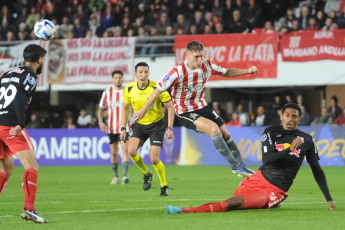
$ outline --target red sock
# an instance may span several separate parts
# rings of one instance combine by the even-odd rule
[[[35,210],[34,205],[37,188],[37,173],[38,173],[35,169],[31,168],[26,170],[25,169],[23,180],[23,188],[25,197],[25,201],[24,208],[28,210]]]
[[[201,206],[189,208],[180,208],[182,209],[182,213],[202,213],[219,212],[225,212],[229,211],[229,209],[226,201],[224,199],[224,201],[212,203],[208,203]]]
[[[5,187],[6,183],[8,179],[8,176],[1,172],[0,173],[0,195]]]

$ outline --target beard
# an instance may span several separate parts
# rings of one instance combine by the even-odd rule
[[[40,64],[36,70],[36,74],[38,75],[42,73],[43,64],[41,64],[41,66]]]

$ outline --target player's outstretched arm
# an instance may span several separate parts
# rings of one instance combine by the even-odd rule
[[[154,102],[156,101],[159,96],[161,92],[157,87],[152,93],[145,104],[144,107],[133,114],[134,119],[137,121],[141,120],[145,115]]]
[[[258,74],[258,70],[256,66],[253,66],[247,69],[245,69],[231,68],[227,69],[226,73],[225,73],[220,76],[229,77],[235,77],[247,74],[256,74],[256,75]]]
[[[172,139],[173,137],[173,129],[172,131],[174,121],[175,113],[172,101],[171,100],[162,104],[167,108],[168,118],[168,127],[165,133],[165,137],[169,139]]]
[[[123,103],[123,104],[121,114],[122,119],[121,120],[121,127],[122,127],[121,129],[120,140],[125,141],[126,139],[126,129],[122,129],[125,128],[128,121],[130,110],[129,112],[130,106],[131,105],[124,102]]]

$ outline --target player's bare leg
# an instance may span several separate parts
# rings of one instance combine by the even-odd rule
[[[0,194],[2,193],[5,188],[7,184],[7,181],[11,175],[14,167],[14,163],[13,156],[3,159],[0,159]]]
[[[26,150],[18,152],[15,154],[23,166],[25,170],[23,180],[23,187],[25,198],[24,210],[22,212],[21,217],[26,220],[30,220],[36,223],[48,223],[48,221],[44,219],[39,215],[35,209],[34,205],[36,196],[37,186],[37,177],[39,166],[36,160],[35,154],[35,150]]]
[[[120,142],[122,153],[122,170],[123,172],[121,182],[123,184],[127,184],[129,182],[128,173],[129,161],[128,146],[127,142],[122,141]]]
[[[117,184],[119,180],[118,171],[118,142],[116,142],[109,145],[110,146],[111,156],[110,154],[112,168],[114,175],[114,177],[112,179],[110,184]]]
[[[143,188],[145,191],[150,189],[151,187],[151,183],[153,176],[152,172],[147,168],[143,160],[138,152],[137,153],[139,146],[141,146],[143,143],[141,139],[135,137],[131,137],[128,142],[128,149],[129,155],[132,160],[137,167],[139,168],[144,175],[144,181]]]
[[[159,146],[152,145],[150,148],[150,153],[149,151],[150,157],[150,159],[155,170],[160,180],[160,184],[161,190],[160,196],[168,196],[169,192],[169,187],[166,180],[165,173],[165,167],[163,163],[161,162],[160,157],[161,147]]]

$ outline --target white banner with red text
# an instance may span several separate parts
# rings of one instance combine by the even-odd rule
[[[134,80],[134,66],[135,44],[135,38],[126,38],[128,37],[114,38],[93,38],[54,40],[50,41],[48,49],[48,54],[46,59],[48,67],[47,74],[48,83],[55,84],[67,84],[71,85],[78,84],[112,84],[111,73],[115,70],[121,70],[124,74],[124,82],[130,82]]]
[[[267,78],[277,78],[277,58],[279,37],[279,33],[274,33],[270,34],[230,34],[208,35],[191,35],[175,36],[175,60],[176,64],[182,63],[186,58],[186,47],[188,43],[194,40],[199,41],[204,44],[204,59],[210,60],[226,68],[248,68],[254,65],[258,67],[260,73],[256,76],[250,75],[239,76],[235,79]],[[213,76],[209,80],[225,80],[223,77]]]
[[[304,31],[294,32],[287,34],[282,35],[281,40],[281,45],[280,45],[283,61],[297,62],[301,62],[319,60],[329,59],[334,60],[345,60],[345,29],[340,30],[332,30]]]

